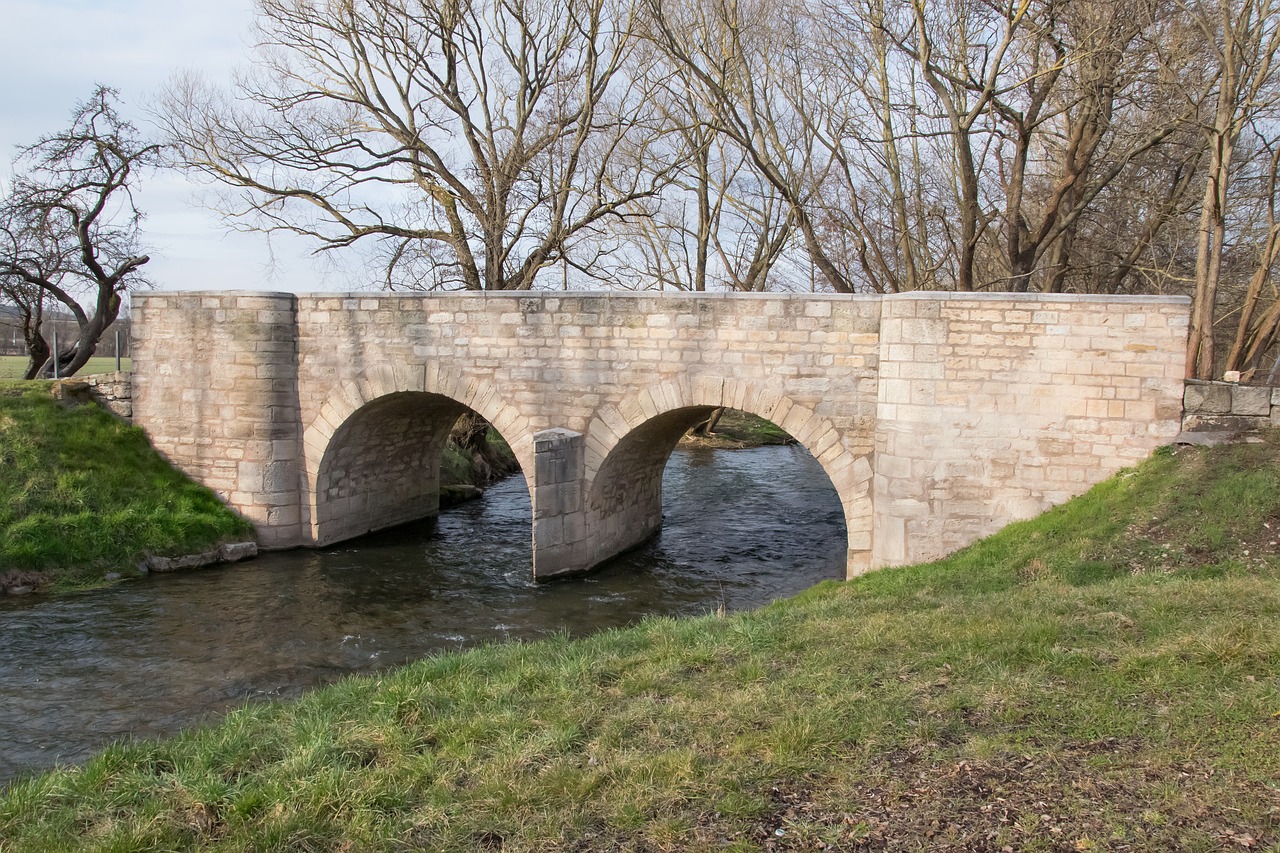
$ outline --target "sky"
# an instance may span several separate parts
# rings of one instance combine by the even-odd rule
[[[250,56],[252,0],[96,0],[0,0],[0,175],[7,186],[16,147],[68,126],[74,105],[88,97],[99,82],[120,90],[121,111],[148,136],[154,132],[146,111],[166,81],[177,71],[197,71],[216,81],[227,81],[237,66],[246,64]],[[355,289],[356,283],[332,280],[336,275],[310,256],[310,246],[300,239],[274,238],[270,246],[262,235],[229,232],[216,215],[201,205],[201,186],[174,172],[149,174],[139,185],[138,202],[146,214],[143,241],[152,259],[145,271],[158,288],[171,290],[236,289],[309,291]]]

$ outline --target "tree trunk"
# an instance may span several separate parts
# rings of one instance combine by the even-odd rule
[[[24,380],[34,380],[40,375],[41,370],[49,360],[50,351],[48,344],[38,333],[34,338],[28,338],[27,342],[28,356],[28,365],[23,377]]]
[[[960,166],[961,190],[960,207],[961,229],[961,250],[957,275],[957,289],[964,292],[972,292],[975,288],[974,269],[979,238],[979,225],[980,211],[978,182],[967,130],[963,135],[958,134],[954,142]]]
[[[1209,133],[1210,158],[1197,233],[1195,281],[1186,363],[1187,377],[1212,380],[1214,372],[1214,320],[1225,232],[1227,193],[1240,105],[1239,87],[1243,61],[1238,52],[1235,32],[1229,20],[1224,20],[1221,62],[1213,127]]]
[[[1217,288],[1220,276],[1222,245],[1225,230],[1223,200],[1225,193],[1230,157],[1230,140],[1220,135],[1213,150],[1209,173],[1206,183],[1197,235],[1195,282],[1186,364],[1187,377],[1199,379],[1212,379],[1214,371],[1214,336],[1213,329]]]
[[[711,142],[706,128],[699,127],[695,154],[698,172],[698,181],[696,190],[698,213],[695,266],[694,270],[693,285],[695,291],[702,292],[706,290],[708,257],[713,223],[710,199],[709,150]]]
[[[16,300],[22,316],[21,330],[28,355],[28,363],[23,379],[30,380],[37,378],[41,369],[49,359],[49,345],[41,333],[40,328],[43,321],[43,297],[39,296],[31,303]]]
[[[711,412],[707,419],[696,425],[691,431],[693,435],[705,437],[714,434],[715,427],[725,412],[725,407],[718,407]]]
[[[487,439],[491,425],[484,417],[473,411],[468,411],[459,417],[450,432],[450,440],[461,449],[471,455],[482,484],[492,482],[512,472],[507,463],[497,452]]]

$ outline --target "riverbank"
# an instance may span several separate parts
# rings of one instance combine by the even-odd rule
[[[51,398],[47,382],[0,382],[0,588],[9,593],[49,589],[60,591],[98,586],[139,572],[138,566],[151,557],[184,557],[253,538],[251,526],[222,505],[213,493],[178,473],[151,448],[141,430],[129,426],[94,405],[63,404]]]
[[[50,382],[0,381],[0,594],[89,589],[150,570],[168,571],[239,559],[249,555],[252,525],[225,507],[210,491],[192,482],[155,453],[142,433],[93,405],[50,397]],[[519,469],[513,453],[497,432],[489,429],[483,453],[469,451],[451,442],[444,450],[441,472],[441,507],[448,507],[482,496],[483,487]]]
[[[732,449],[745,449],[754,447],[795,444],[795,439],[782,429],[771,422],[740,410],[725,409],[710,434],[699,434],[692,431],[681,438],[679,446],[687,448]]]
[[[167,741],[114,748],[88,764],[16,784],[0,798],[0,834],[8,851],[97,849],[756,850],[842,849],[1067,850],[1271,849],[1280,842],[1280,450],[1274,435],[1261,445],[1170,450],[1034,521],[1022,523],[936,564],[877,572],[848,583],[830,583],[753,613],[688,620],[657,620],[584,639],[505,645],[429,659],[382,677],[352,679],[293,703],[251,706],[214,725]]]
[[[485,433],[483,449],[475,450],[462,447],[452,435],[443,449],[440,470],[440,508],[444,509],[482,497],[484,488],[501,479],[519,471],[519,464],[509,446],[497,430],[490,428]]]

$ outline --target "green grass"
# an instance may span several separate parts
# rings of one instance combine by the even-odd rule
[[[726,409],[716,425],[714,433],[709,436],[696,435],[691,432],[682,439],[683,445],[689,447],[706,447],[720,449],[737,449],[769,445],[792,444],[796,440],[783,429],[769,421],[746,412],[734,409]]]
[[[444,447],[441,455],[440,482],[443,487],[455,485],[487,486],[495,480],[495,474],[499,477],[518,469],[514,454],[505,440],[495,429],[490,428],[485,438],[493,457],[502,469],[497,473],[488,465],[477,460],[473,454],[460,447],[451,440]]]
[[[848,583],[828,583],[753,613],[688,620],[661,619],[584,639],[505,645],[428,659],[384,676],[351,679],[292,703],[254,705],[169,741],[116,746],[91,762],[17,783],[0,802],[0,847],[6,852],[63,850],[494,850],[515,851],[816,850],[1280,850],[1280,452],[1273,437],[1268,444],[1165,452],[1064,506],[931,565],[876,572]]]
[[[241,540],[252,535],[250,525],[223,506],[210,491],[192,482],[154,453],[141,430],[127,426],[95,405],[67,407],[52,399],[46,382],[0,382],[0,576],[22,574],[62,589],[98,585],[106,572],[130,572],[144,554],[175,555],[197,552],[224,541]]]
[[[0,381],[11,380],[20,380],[24,374],[29,360],[24,356],[0,356]],[[116,368],[116,360],[113,356],[91,358],[85,366],[76,375],[83,376],[101,373],[115,372]],[[120,369],[127,372],[132,370],[131,358],[123,358]]]

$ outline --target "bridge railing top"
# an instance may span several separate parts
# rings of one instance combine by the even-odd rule
[[[1190,297],[1181,295],[1133,295],[932,291],[918,291],[889,294],[861,293],[856,294],[818,293],[799,291],[771,292],[704,291],[552,290],[512,291],[315,291],[299,293],[251,290],[159,290],[132,294],[132,299],[143,301],[168,297],[195,298],[255,297],[269,299],[430,299],[461,298],[482,300],[535,299],[596,299],[603,298],[625,300],[739,300],[868,301],[978,301],[1023,302],[1039,304],[1056,303],[1159,304],[1182,305],[1190,304]]]

